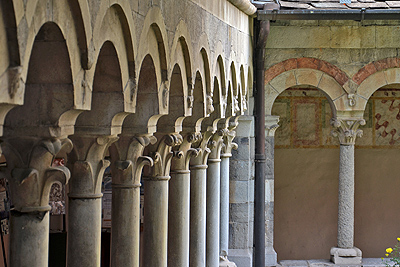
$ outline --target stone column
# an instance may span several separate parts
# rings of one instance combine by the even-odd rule
[[[333,247],[331,250],[331,260],[336,264],[348,264],[352,265],[361,264],[362,258],[362,251],[354,246],[354,164],[354,148],[356,137],[362,137],[362,130],[357,128],[361,125],[365,125],[365,121],[362,119],[347,119],[333,118],[330,122],[335,129],[332,133],[334,136],[339,138],[340,144],[340,156],[339,179],[339,195],[338,218],[338,234],[337,247]]]
[[[143,262],[145,266],[154,267],[152,266],[167,267],[168,221],[168,182],[170,179],[170,168],[171,160],[174,154],[171,150],[172,147],[180,145],[182,142],[182,137],[178,134],[172,134],[163,137],[155,148],[151,154],[155,165],[151,169],[151,173],[144,177],[144,193],[145,197],[144,202],[144,258]]]
[[[10,266],[34,266],[43,267],[48,266],[49,224],[49,195],[52,184],[57,181],[66,184],[70,176],[69,170],[64,167],[52,167],[52,162],[57,153],[64,149],[68,150],[72,150],[72,144],[67,138],[62,141],[57,139],[49,140],[41,140],[37,138],[25,137],[27,138],[11,138],[0,142],[3,153],[7,160],[7,167],[3,170],[9,182],[11,197],[14,207],[11,211],[10,224]]]
[[[73,151],[70,155],[70,164],[73,168],[70,186],[68,223],[69,227],[68,232],[67,265],[73,267],[84,266],[89,267],[91,266],[96,267],[100,266],[101,252],[101,202],[102,198],[101,187],[104,172],[111,162],[104,160],[105,153],[109,146],[118,139],[116,136],[72,136],[71,138],[75,147]]]
[[[168,219],[168,266],[189,266],[189,239],[190,213],[189,209],[190,203],[190,179],[189,162],[192,156],[197,157],[199,154],[200,149],[191,148],[191,144],[197,141],[201,138],[201,134],[192,133],[185,136],[183,143],[177,149],[175,153],[177,155],[172,159],[171,168],[171,179],[169,185],[169,196]]]
[[[276,266],[277,262],[277,254],[274,249],[273,245],[274,225],[274,137],[276,129],[278,128],[279,116],[270,116],[266,116],[265,123],[266,128],[265,137],[265,143],[266,165],[265,171],[266,175],[265,180],[265,243],[265,266]]]
[[[221,164],[220,154],[223,142],[222,138],[228,130],[227,129],[223,129],[216,132],[210,141],[211,154],[208,159],[207,180],[206,220],[206,266],[211,267],[215,267],[219,266],[219,257],[220,251],[219,247],[220,227],[220,185],[220,162]]]
[[[144,148],[152,141],[150,137],[145,136],[137,137],[130,137],[122,136],[117,144],[119,155],[115,155],[118,151],[112,151],[111,154],[112,159],[121,159],[113,162],[112,169],[113,178],[112,183],[112,205],[111,266],[126,266],[139,267],[140,229],[140,192],[142,168],[146,165],[153,166],[153,161],[150,157],[142,156]]]
[[[232,157],[231,149],[237,149],[237,144],[232,142],[235,137],[235,131],[230,131],[223,139],[223,145],[221,155],[221,171],[220,178],[221,176],[220,187],[221,192],[220,199],[220,261],[219,266],[224,267],[232,266],[236,266],[236,264],[228,260],[229,242],[229,184],[230,180],[229,167],[229,158]]]

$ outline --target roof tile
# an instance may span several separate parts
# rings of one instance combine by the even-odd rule
[[[366,8],[366,9],[370,8],[372,9],[389,8],[389,7],[386,3],[382,2],[376,2],[374,3],[355,3],[347,4],[348,7],[356,9]]]
[[[305,3],[290,2],[286,2],[282,1],[280,2],[281,6],[282,7],[286,9],[306,9],[310,8],[310,5],[309,5]]]
[[[391,8],[400,8],[400,1],[386,1],[386,4]]]
[[[311,3],[311,5],[317,8],[326,9],[347,9],[347,6],[339,3],[339,1],[335,3]]]

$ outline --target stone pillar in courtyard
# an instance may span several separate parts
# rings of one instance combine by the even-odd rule
[[[116,136],[76,135],[72,135],[71,139],[74,145],[74,150],[69,155],[69,164],[72,169],[72,175],[70,184],[68,223],[69,227],[68,234],[67,262],[68,266],[75,267],[81,266],[94,267],[100,266],[101,254],[101,227],[102,197],[101,188],[104,171],[111,163],[104,159],[106,152],[110,145],[118,139]]]
[[[362,260],[362,251],[354,246],[354,192],[355,184],[354,161],[354,149],[356,137],[362,137],[362,130],[358,129],[360,125],[365,125],[365,120],[361,119],[350,119],[333,118],[330,122],[335,129],[332,133],[334,136],[339,138],[340,144],[339,181],[339,194],[338,217],[338,226],[337,247],[331,248],[331,259],[335,264],[348,265],[354,265],[361,264]]]
[[[145,201],[144,202],[144,243],[143,247],[144,251],[144,258],[143,260],[144,266],[152,267],[156,266],[161,267],[166,267],[168,264],[167,255],[168,233],[168,185],[170,178],[170,168],[172,157],[175,155],[171,148],[179,145],[183,142],[181,135],[175,133],[163,136],[156,145],[149,147],[150,154],[155,164],[143,175]]]
[[[111,159],[113,160],[112,171],[113,175],[112,186],[112,200],[111,255],[111,266],[126,266],[139,267],[140,227],[140,193],[142,168],[146,165],[152,166],[153,160],[149,157],[143,155],[144,148],[152,142],[155,142],[156,137],[150,136],[124,136],[123,134],[115,145],[116,149],[110,148]]]
[[[232,155],[232,149],[237,149],[238,145],[232,141],[235,138],[236,134],[232,129],[223,138],[223,145],[221,153],[221,167],[220,182],[221,186],[220,191],[221,195],[220,196],[220,261],[219,266],[224,267],[233,267],[237,265],[233,262],[229,261],[228,257],[229,251],[229,197],[230,181],[229,160]]]
[[[276,266],[277,262],[277,254],[274,249],[273,234],[274,236],[274,155],[275,133],[276,129],[278,128],[279,116],[266,116],[265,123],[265,142],[266,166],[265,171],[266,175],[265,180],[265,243],[265,266]]]
[[[211,151],[208,147],[208,141],[212,136],[212,132],[205,132],[202,137],[203,138],[191,146],[199,149],[199,155],[190,161],[190,229],[189,262],[190,267],[206,266],[206,191],[207,169],[208,168],[207,163],[208,157]]]
[[[49,235],[49,212],[51,208],[49,205],[49,195],[53,182],[59,182],[66,184],[70,176],[69,170],[65,167],[52,167],[54,157],[62,150],[70,151],[72,148],[72,144],[68,138],[61,141],[58,139],[42,139],[31,137],[17,137],[0,141],[1,149],[7,160],[7,166],[1,170],[8,180],[10,185],[11,200],[14,207],[11,211],[10,222],[10,254],[9,262],[10,266],[29,266],[48,267]]]
[[[184,139],[181,145],[176,147],[175,151],[176,154],[171,163],[171,170],[170,174],[171,178],[169,184],[169,196],[168,219],[168,266],[189,266],[189,258],[190,214],[190,177],[189,162],[192,157],[198,157],[200,149],[191,148],[192,143],[201,139],[201,133],[191,133],[185,135]]]
[[[211,153],[208,159],[207,180],[207,191],[206,214],[206,266],[213,267],[219,266],[220,238],[220,164],[221,162],[220,155],[223,143],[222,137],[228,133],[228,129],[224,128],[217,131],[210,140],[210,145]]]

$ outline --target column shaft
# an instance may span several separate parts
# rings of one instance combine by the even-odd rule
[[[93,196],[93,198],[69,198],[69,209],[68,220],[69,224],[68,235],[68,250],[67,263],[69,267],[79,267],[83,266],[88,267],[96,267],[100,266],[101,246],[101,194]]]
[[[167,267],[167,249],[168,227],[168,184],[169,176],[165,176],[163,177],[158,177],[146,179],[144,182],[144,193],[145,197],[144,204],[144,258],[143,262],[145,267]]]
[[[11,238],[10,247],[10,266],[28,266],[47,267],[48,265],[49,226],[49,211],[41,212],[37,212],[21,213],[17,211],[12,211],[10,219],[10,240]]]
[[[206,262],[206,200],[206,189],[207,169],[207,165],[199,165],[195,166],[191,166],[190,181],[190,243],[189,247],[190,251],[190,267],[201,267],[205,266]]]
[[[140,184],[127,187],[113,185],[112,200],[112,212],[111,259],[111,266],[115,267],[126,266],[139,267],[140,228]]]
[[[206,267],[215,267],[219,266],[219,239],[220,231],[219,233],[220,211],[220,165],[221,159],[208,159],[207,182],[207,191],[206,214]]]
[[[171,179],[169,185],[168,231],[168,266],[189,266],[189,223],[190,187],[190,171],[182,170],[178,171],[171,171]]]
[[[229,238],[229,156],[222,154],[221,157],[221,172],[220,205],[220,256],[226,257],[228,256]]]
[[[338,217],[338,248],[351,248],[355,245],[353,244],[354,238],[354,145],[340,145],[340,157],[339,180],[339,194]]]

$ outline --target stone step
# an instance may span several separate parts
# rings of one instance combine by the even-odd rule
[[[330,261],[322,259],[318,260],[284,260],[280,261],[277,267],[331,267],[335,267],[333,266],[342,267],[385,267],[385,265],[382,261],[381,258],[364,258],[361,265],[336,265]]]

